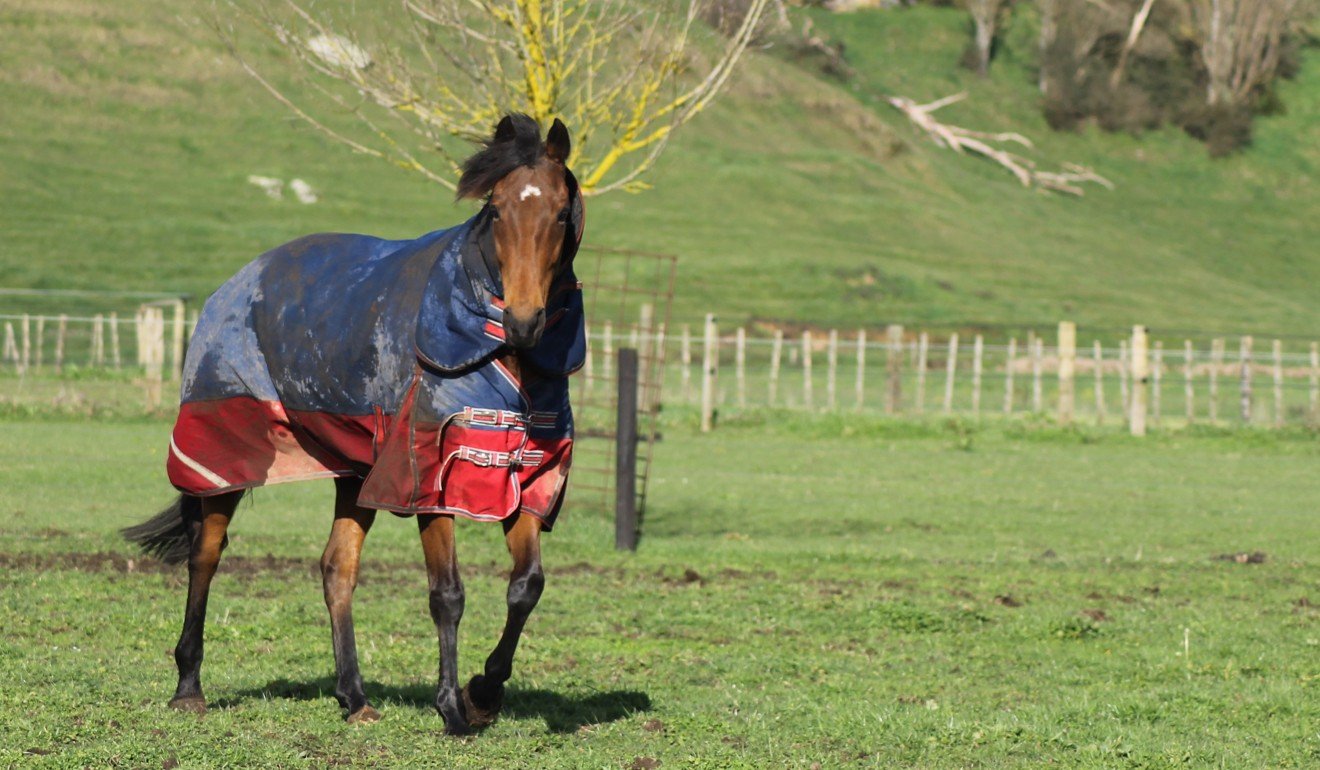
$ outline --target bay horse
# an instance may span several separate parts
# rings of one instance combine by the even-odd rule
[[[491,138],[463,164],[456,198],[485,199],[479,213],[461,225],[403,241],[342,234],[309,235],[266,253],[238,272],[207,300],[193,336],[183,372],[180,412],[171,436],[166,470],[180,497],[153,518],[123,531],[128,540],[170,563],[187,561],[189,578],[183,628],[174,653],[179,676],[171,707],[204,714],[206,707],[200,680],[207,599],[236,507],[244,494],[263,484],[333,477],[337,496],[330,538],[320,562],[336,667],[335,695],[351,722],[372,722],[381,717],[366,696],[358,662],[351,606],[362,547],[378,510],[416,517],[429,581],[429,606],[439,639],[439,683],[434,703],[449,734],[460,735],[492,723],[499,713],[521,633],[544,588],[539,537],[557,518],[571,461],[573,428],[566,377],[584,363],[585,341],[582,295],[572,264],[584,229],[581,193],[568,165],[571,138],[557,118],[543,141],[533,118],[513,113],[500,120]],[[457,672],[458,628],[466,600],[455,552],[454,516],[502,523],[512,561],[504,631],[480,674],[460,690]]]

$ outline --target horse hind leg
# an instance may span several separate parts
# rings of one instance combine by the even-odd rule
[[[352,597],[357,584],[362,545],[375,519],[375,511],[359,507],[356,502],[361,485],[360,479],[336,479],[336,496],[335,517],[329,540],[321,560],[325,602],[329,611],[336,668],[336,682],[335,695],[341,706],[347,710],[349,723],[378,721],[381,715],[368,703],[359,667],[352,614]]]
[[[505,626],[497,645],[486,661],[483,674],[474,676],[462,691],[470,724],[476,729],[494,723],[502,707],[504,686],[511,676],[514,656],[525,623],[539,601],[544,585],[544,575],[541,563],[539,541],[541,525],[538,519],[528,515],[520,515],[505,528],[506,542],[514,561],[507,594],[508,613]]]
[[[210,586],[218,566],[221,554],[227,544],[227,529],[235,509],[244,494],[240,491],[201,499],[200,509],[184,513],[190,536],[190,545],[188,561],[189,581],[183,628],[174,652],[179,674],[176,692],[169,705],[174,709],[205,714],[206,706],[200,683],[200,670],[203,658],[203,642],[205,618]]]

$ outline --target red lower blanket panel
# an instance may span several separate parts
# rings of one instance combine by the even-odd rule
[[[171,440],[167,469],[171,483],[187,495],[208,496],[270,484],[323,477],[356,476],[366,478],[359,499],[360,506],[407,515],[422,513],[454,514],[478,520],[501,521],[522,511],[540,519],[548,530],[557,516],[571,463],[572,439],[563,436],[540,438],[532,435],[526,417],[507,412],[508,418],[482,423],[456,414],[441,425],[412,420],[411,392],[396,417],[378,413],[364,416],[286,410],[281,403],[242,397],[183,403]]]

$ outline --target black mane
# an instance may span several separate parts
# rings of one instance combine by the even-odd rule
[[[479,198],[489,194],[497,182],[516,168],[523,166],[534,166],[546,154],[537,122],[526,114],[514,113],[506,116],[500,121],[491,139],[487,141],[482,149],[463,162],[462,167],[463,172],[456,190],[456,198]]]

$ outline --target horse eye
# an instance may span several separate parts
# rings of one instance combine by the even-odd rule
[[[490,217],[492,221],[498,221],[500,218],[500,214],[498,208],[492,205],[490,208]]]
[[[566,207],[559,212],[557,218],[558,223],[562,225],[567,223],[569,216],[569,209]]]

